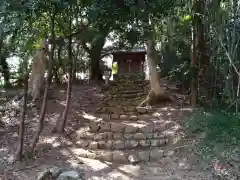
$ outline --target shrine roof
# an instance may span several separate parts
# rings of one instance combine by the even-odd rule
[[[124,49],[112,52],[112,54],[127,53],[146,53],[146,49],[143,47],[135,47],[131,49]]]

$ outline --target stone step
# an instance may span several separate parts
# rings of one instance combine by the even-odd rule
[[[116,93],[118,94],[114,93],[106,95],[106,98],[133,98],[146,96],[148,93],[141,92],[139,93],[134,94],[132,93],[118,93],[120,94]]]
[[[126,112],[135,112],[135,114],[143,114],[152,113],[156,110],[154,108],[138,107],[134,106],[130,106],[124,105],[126,106],[121,106],[117,105],[119,106],[109,106],[101,107],[97,108],[96,112],[106,113],[113,114],[124,114]]]
[[[76,146],[84,149],[97,150],[99,149],[104,150],[129,150],[140,149],[138,148],[144,149],[156,147],[160,147],[164,146],[168,143],[168,139],[160,139],[142,140],[110,140],[106,141],[100,140],[102,141],[86,140],[81,139],[77,141],[76,142]]]
[[[106,107],[107,106],[111,107],[118,106],[124,107],[131,106],[137,107],[145,98],[145,97],[143,98],[139,97],[141,98],[128,99],[124,99],[126,98],[119,100],[121,99],[114,98],[112,99],[104,100],[100,103],[102,103],[102,107]]]
[[[167,129],[169,129],[175,126],[177,124],[173,121],[156,120],[155,122],[151,122],[151,120],[149,120],[149,123],[139,122],[139,121],[135,123],[127,121],[123,121],[107,122],[106,121],[94,122],[88,123],[87,126],[89,129],[89,131],[95,133],[100,132],[104,132],[123,133],[144,133],[142,134],[154,133],[163,132]]]
[[[143,120],[153,119],[154,117],[153,118],[152,114],[142,114],[128,113],[130,114],[125,113],[121,114],[118,114],[114,113],[116,114],[100,113],[95,113],[95,116],[100,119],[104,121],[110,122],[111,121],[121,122],[126,121],[133,122]]]
[[[122,141],[131,140],[160,140],[168,138],[167,134],[165,133],[160,132],[150,133],[145,133],[137,132],[137,129],[135,128],[126,128],[124,133],[105,132],[100,132],[96,133],[90,132],[88,131],[74,134],[72,138],[76,139],[77,140],[90,140],[99,141],[118,140],[124,140]]]
[[[133,163],[134,164],[140,162],[156,161],[162,158],[168,154],[169,153],[159,148],[150,148],[141,150],[119,150],[115,151],[103,150],[88,150],[81,148],[77,148],[77,147],[72,149],[72,152],[78,156],[81,157],[93,159],[97,159],[103,161],[118,163],[125,164]]]

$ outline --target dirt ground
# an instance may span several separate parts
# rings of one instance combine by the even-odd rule
[[[66,87],[62,87],[54,88],[54,98],[49,100],[45,122],[45,126],[36,149],[34,159],[26,159],[21,163],[13,163],[12,158],[17,148],[17,142],[19,117],[12,117],[4,116],[1,118],[6,127],[0,131],[0,180],[36,180],[38,173],[51,166],[57,166],[65,168],[70,168],[80,169],[84,174],[85,180],[204,180],[213,179],[211,171],[203,167],[196,156],[191,151],[191,146],[193,143],[194,139],[183,139],[180,144],[176,144],[173,152],[166,157],[156,162],[151,162],[134,165],[125,165],[108,163],[79,157],[76,152],[76,148],[68,135],[72,132],[86,125],[91,117],[84,118],[83,114],[90,114],[94,117],[93,113],[100,103],[100,100],[103,96],[100,88],[94,85],[77,85],[73,87],[72,100],[68,117],[67,132],[63,135],[57,135],[50,132],[55,125],[56,120],[60,117],[65,105]],[[27,128],[25,140],[25,146],[28,146],[31,141],[38,120],[39,108],[28,108],[28,115],[26,119],[26,124]]]

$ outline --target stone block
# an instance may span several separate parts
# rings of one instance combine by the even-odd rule
[[[136,109],[138,113],[143,114],[147,112],[146,108],[142,107],[137,107]]]
[[[142,133],[137,133],[133,135],[133,138],[137,140],[142,140],[146,139],[146,136]]]
[[[110,131],[110,124],[107,122],[102,122],[100,123],[99,124],[99,132],[105,132]]]
[[[163,157],[164,155],[164,151],[160,149],[153,149],[155,150],[151,150],[150,155],[150,159],[153,160],[157,160]]]
[[[111,130],[112,132],[123,133],[125,128],[126,127],[122,124],[118,123],[112,123],[111,126]]]
[[[121,151],[114,151],[113,154],[113,161],[118,162],[127,163],[128,161],[127,155],[123,152]]]
[[[125,149],[125,145],[124,141],[120,140],[115,140],[117,141],[113,141],[113,149],[119,150],[124,149]]]
[[[113,139],[116,140],[124,140],[124,134],[122,133],[113,133]]]
[[[129,118],[128,115],[127,115],[122,114],[122,116],[121,114],[119,118],[121,119],[119,120],[127,120]]]
[[[128,118],[133,121],[137,121],[138,120],[138,116],[136,115],[132,115]]]
[[[93,149],[94,150],[98,149],[98,142],[94,141],[91,141],[88,146],[89,149]]]
[[[138,145],[139,144],[138,141],[134,140],[126,140],[125,143],[125,147],[128,149],[136,148]]]
[[[91,122],[89,126],[90,130],[93,132],[98,132],[99,127],[97,122]]]
[[[138,156],[140,160],[145,162],[149,161],[150,157],[150,152],[148,151],[140,151],[139,153],[138,151]]]
[[[126,140],[133,138],[133,134],[131,133],[124,133],[124,139],[128,139]]]
[[[97,155],[98,159],[103,160],[101,161],[106,161],[111,162],[113,159],[113,153],[111,152],[99,152]]]
[[[126,125],[125,129],[125,133],[134,133],[138,131],[138,127],[130,125]]]
[[[145,126],[140,128],[140,132],[146,133],[150,133],[154,132],[154,125],[147,125]]]
[[[139,145],[142,147],[150,147],[151,144],[149,140],[141,140],[140,142],[139,140]]]

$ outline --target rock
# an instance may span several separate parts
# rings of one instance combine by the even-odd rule
[[[120,115],[119,119],[120,117],[120,120],[127,120],[128,118],[128,116],[126,115]]]
[[[154,126],[152,125],[148,125],[140,128],[140,132],[147,133],[152,133],[154,130]]]
[[[139,113],[143,114],[147,112],[146,108],[142,107],[137,107],[136,109],[138,113]]]
[[[4,132],[4,128],[2,127],[0,127],[0,133],[3,132]]]
[[[115,119],[119,119],[119,115],[115,114],[114,114],[110,116],[112,117],[110,118]]]
[[[128,162],[128,159],[124,153],[124,152],[119,151],[115,151],[114,153],[113,151],[113,161],[121,162],[125,163]]]
[[[79,147],[84,148],[88,147],[90,141],[88,140],[80,140],[76,142],[76,143]]]
[[[82,176],[83,175],[76,171],[71,170],[73,171],[66,171],[60,174],[60,176],[56,179],[59,180],[84,180]]]
[[[42,172],[40,172],[37,178],[37,180],[43,180],[50,179],[52,176],[52,174],[48,168],[47,170],[45,170]]]
[[[128,156],[128,161],[133,164],[137,163],[141,160],[139,158],[136,154],[132,154]]]
[[[145,135],[147,139],[152,139],[153,137],[153,133],[146,133]]]
[[[140,115],[139,118],[141,120],[147,120],[151,118],[149,115]]]
[[[146,109],[147,113],[153,113],[154,111],[154,109],[150,107],[147,107]]]
[[[133,136],[133,134],[131,133],[124,133],[124,138],[127,139],[131,139]]]
[[[150,152],[148,151],[140,151],[142,152],[138,152],[138,156],[140,160],[145,162],[149,161],[150,157]]]
[[[133,121],[137,121],[138,120],[138,116],[134,115],[132,115],[128,118]]]
[[[104,141],[99,141],[98,144],[98,148],[100,149],[104,149],[106,146],[106,142]]]
[[[167,140],[165,139],[160,139],[159,141],[159,145],[163,145],[167,144]]]
[[[136,108],[134,107],[126,107],[125,110],[127,112],[135,112],[136,110]]]
[[[117,140],[113,142],[113,148],[117,149],[118,150],[126,148],[125,147],[124,141],[120,140]]]
[[[149,140],[141,140],[139,143],[140,146],[143,147],[149,147],[151,144]]]
[[[92,138],[96,141],[103,140],[107,137],[107,134],[105,133],[98,133]]]
[[[159,140],[150,140],[151,142],[151,147],[158,147],[160,143],[159,144]]]
[[[142,133],[137,133],[133,135],[134,139],[141,140],[146,139],[146,136]]]
[[[153,133],[153,138],[161,139],[165,138],[165,135],[161,133],[157,132],[158,133]]]
[[[96,150],[97,148],[98,150],[98,142],[93,141],[92,140],[89,144],[88,148]]]
[[[105,132],[110,131],[110,124],[106,122],[101,122],[99,125],[99,131],[101,132]]]
[[[108,140],[105,145],[105,148],[108,149],[112,149],[113,145],[113,141],[112,140]]]
[[[99,155],[97,155],[100,160],[107,161],[111,162],[113,158],[113,156],[112,152],[100,152]]]
[[[123,133],[114,133],[113,135],[113,139],[116,140],[124,140]]]
[[[160,149],[155,149],[151,151],[150,154],[150,159],[152,160],[156,160],[163,157],[164,155],[164,151]]]
[[[98,123],[96,122],[91,122],[89,126],[90,130],[94,132],[97,132],[99,129]]]
[[[51,172],[52,176],[52,178],[57,178],[64,170],[64,169],[57,167],[53,167],[48,170]]]
[[[125,147],[129,149],[136,148],[138,145],[139,144],[138,141],[134,140],[126,140],[125,143]]]
[[[112,123],[111,126],[111,130],[112,132],[116,132],[120,133],[124,132],[125,126],[123,124],[117,123],[119,124],[115,123]]]
[[[105,114],[101,115],[101,118],[106,121],[107,121],[111,120],[111,116],[108,114]]]
[[[138,127],[127,125],[125,128],[125,132],[128,133],[134,133],[138,131]]]

